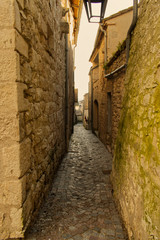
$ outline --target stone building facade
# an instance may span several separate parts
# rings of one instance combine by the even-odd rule
[[[130,54],[125,81],[125,89],[123,101],[123,105],[115,151],[112,178],[114,189],[114,195],[116,198],[129,234],[129,239],[141,240],[160,239],[160,152],[160,1],[142,0],[141,2],[139,18],[132,38]]]
[[[67,1],[39,0],[0,0],[0,26],[1,30],[0,47],[0,112],[0,165],[1,169],[0,176],[0,239],[15,238],[23,238],[26,229],[34,218],[50,186],[52,177],[60,161],[66,150],[72,130],[73,121],[74,91],[74,47],[76,43],[82,6],[82,1],[79,1],[79,8],[75,8],[73,4],[74,0]]]
[[[75,116],[76,120],[75,123],[82,122],[83,122],[83,100],[80,101],[76,103],[75,104]]]
[[[124,40],[126,39],[127,34],[132,18],[132,8],[128,8],[113,15],[103,20],[103,28],[99,27],[96,39],[94,48],[90,58],[92,65],[89,75],[90,79],[89,84],[89,127],[93,130],[108,149],[113,154],[115,142],[117,134],[121,108],[125,74],[125,69],[122,70],[120,75],[115,75],[113,79],[105,78],[106,74],[111,72],[125,63],[126,61]]]
[[[101,112],[102,124],[103,131],[101,134],[101,139],[108,149],[110,151],[114,154],[114,150],[117,136],[119,123],[121,114],[122,104],[124,91],[124,87],[126,68],[125,66],[126,62],[126,42],[124,41],[121,46],[119,44],[119,48],[115,54],[105,66],[106,74],[105,80],[107,97],[107,102],[106,111]],[[117,73],[113,73],[116,69],[120,69]]]

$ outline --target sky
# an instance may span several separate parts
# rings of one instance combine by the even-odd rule
[[[99,24],[97,23],[88,23],[88,22],[86,14],[84,7],[83,8],[81,20],[80,27],[75,55],[75,64],[76,68],[75,73],[75,88],[78,88],[78,97],[79,101],[83,99],[83,95],[88,92],[88,84],[89,78],[88,74],[91,66],[91,63],[89,63],[89,59],[93,50],[95,39],[96,37]],[[133,0],[108,0],[107,9],[106,7],[105,17],[107,17],[119,11],[129,7],[133,5]]]

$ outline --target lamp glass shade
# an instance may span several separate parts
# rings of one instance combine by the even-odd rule
[[[89,22],[101,22],[104,17],[106,7],[108,0],[83,0],[87,16]]]

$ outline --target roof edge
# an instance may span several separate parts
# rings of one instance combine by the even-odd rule
[[[108,25],[104,23],[106,23],[106,22],[114,18],[124,14],[128,12],[133,10],[133,6],[130,7],[125,9],[117,12],[118,13],[113,14],[106,18],[104,18],[102,24],[104,25]],[[101,34],[103,34],[100,28],[100,26],[99,26],[96,37],[93,50],[89,59],[90,63],[91,61],[91,60],[95,52],[96,48],[98,44],[99,39]]]
[[[117,17],[130,11],[133,10],[133,6],[132,6],[128,8],[127,8],[117,12],[118,13],[115,13],[106,18],[103,19],[103,22],[107,21],[113,18]]]

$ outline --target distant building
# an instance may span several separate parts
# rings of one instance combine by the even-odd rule
[[[84,100],[80,101],[77,103],[75,103],[75,123],[82,122],[83,120],[83,101]]]

